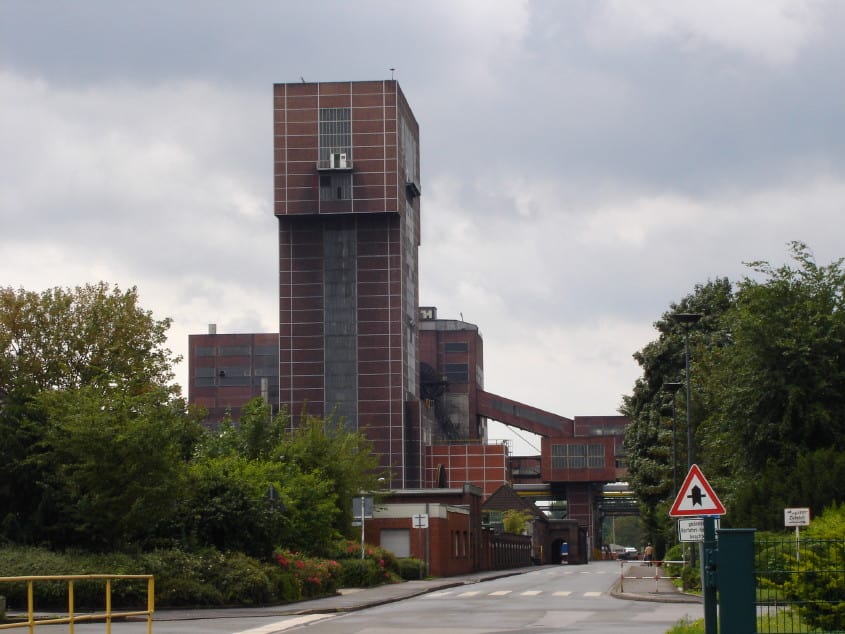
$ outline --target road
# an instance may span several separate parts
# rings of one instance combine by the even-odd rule
[[[156,620],[153,630],[155,634],[266,634],[303,631],[312,634],[497,634],[575,632],[603,634],[617,630],[626,634],[662,634],[683,617],[698,618],[702,616],[702,605],[623,600],[612,597],[609,592],[620,572],[617,562],[598,561],[585,566],[565,566],[543,567],[523,574],[441,590],[397,602],[348,613],[283,616],[257,612],[255,616],[196,620]],[[145,634],[146,623],[117,623],[112,626],[113,634]],[[76,634],[92,634],[106,631],[103,624],[76,625]],[[67,626],[38,628],[38,632],[67,632]],[[157,613],[157,619],[167,618],[164,613]]]

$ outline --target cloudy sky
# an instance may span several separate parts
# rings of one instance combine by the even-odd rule
[[[791,239],[805,241],[824,264],[844,255],[845,165],[845,3],[738,0],[565,1],[233,0],[0,0],[0,284],[38,291],[105,280],[124,288],[137,285],[144,308],[174,320],[169,347],[185,355],[188,333],[204,333],[211,322],[222,332],[276,331],[276,221],[272,213],[272,86],[275,82],[398,79],[420,125],[422,186],[421,304],[437,306],[441,318],[460,318],[479,326],[484,337],[486,389],[566,416],[614,414],[639,373],[631,355],[656,336],[652,323],[697,284],[723,275],[735,280],[749,272],[742,262],[763,259],[782,265]],[[187,385],[185,364],[176,369],[180,384]]]

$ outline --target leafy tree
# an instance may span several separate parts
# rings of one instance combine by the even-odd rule
[[[520,535],[524,533],[529,522],[534,516],[527,510],[508,509],[503,514],[503,528],[505,533]]]
[[[674,540],[674,532],[666,511],[676,492],[672,490],[673,472],[673,422],[671,406],[673,394],[662,387],[668,382],[683,382],[685,367],[685,330],[670,317],[675,313],[698,313],[704,316],[690,332],[691,365],[703,349],[725,346],[730,340],[720,319],[732,304],[732,286],[726,278],[720,278],[696,287],[692,293],[670,307],[654,325],[660,336],[633,355],[642,369],[642,376],[636,381],[631,395],[624,397],[621,412],[631,418],[625,440],[631,485],[641,502],[643,527],[649,538],[661,550],[664,539]],[[678,483],[686,472],[686,454],[683,440],[686,436],[684,390],[675,395],[675,440],[677,444]],[[694,432],[702,411],[694,397],[691,415]],[[694,365],[691,387],[694,391],[701,379]]]
[[[42,451],[34,457],[41,467],[42,487],[41,510],[54,520],[39,527],[45,537],[57,546],[75,545],[104,550],[143,546],[152,536],[159,523],[171,521],[185,478],[185,446],[188,415],[183,402],[170,402],[165,391],[155,390],[136,395],[125,394],[113,389],[104,393],[98,388],[88,386],[60,391],[44,391],[36,398],[46,415],[47,431],[42,441]]]
[[[214,491],[194,499],[191,513],[197,520],[189,531],[199,542],[211,538],[218,548],[245,548],[239,537],[233,540],[228,537],[250,534],[260,553],[268,553],[267,547],[280,545],[315,554],[325,551],[338,536],[350,534],[352,498],[378,487],[378,463],[368,440],[362,434],[348,431],[344,425],[315,417],[304,417],[299,427],[291,430],[289,413],[284,409],[271,419],[269,407],[260,399],[254,399],[243,408],[241,419],[237,424],[227,419],[215,430],[210,430],[200,444],[192,475],[198,479],[194,489],[198,491]],[[278,493],[280,514],[274,515],[277,525],[273,531],[263,527],[262,510],[267,507],[263,498],[271,484]],[[205,500],[213,500],[214,513],[208,514],[201,508]],[[242,482],[246,474],[250,474],[248,482]]]
[[[782,521],[777,513],[765,512],[760,502],[778,500],[788,505],[812,505],[815,513],[832,501],[843,498],[842,480],[830,477],[844,468],[839,455],[845,447],[845,275],[841,259],[826,266],[817,265],[805,244],[791,243],[791,254],[797,266],[773,267],[765,261],[748,265],[762,277],[762,281],[746,277],[739,283],[734,305],[723,320],[732,337],[730,347],[710,349],[702,358],[702,399],[708,410],[700,440],[708,469],[734,484],[727,490],[736,514],[730,521],[740,518],[761,528],[777,528]]]
[[[725,524],[774,529],[781,527],[781,509],[787,506],[810,506],[814,513],[845,496],[843,484],[845,432],[845,273],[841,259],[826,266],[817,265],[807,246],[797,242],[790,245],[793,264],[776,268],[763,261],[749,264],[756,276],[742,278],[733,293],[726,279],[698,287],[655,324],[661,336],[635,355],[644,370],[622,410],[633,419],[626,436],[632,485],[643,503],[643,517],[651,539],[661,530],[671,539],[663,507],[673,499],[667,435],[666,396],[659,391],[663,381],[683,381],[683,331],[668,318],[672,312],[696,312],[705,315],[691,331],[693,461],[699,463],[729,509]],[[684,389],[676,393],[678,411],[685,411]],[[678,415],[678,431],[685,436],[684,416]]]
[[[68,389],[89,385],[106,386],[117,382],[129,393],[139,392],[151,385],[167,387],[173,378],[172,364],[179,359],[164,347],[170,319],[156,320],[151,313],[139,308],[137,288],[124,291],[102,282],[69,289],[55,288],[39,293],[0,287],[0,389],[9,395],[24,390],[31,392],[46,389]]]
[[[379,488],[378,460],[368,439],[361,432],[350,432],[343,423],[330,418],[323,419],[308,415],[303,416],[298,427],[293,430],[287,440],[279,447],[278,458],[282,463],[293,466],[301,472],[317,474],[320,480],[332,483],[332,498],[341,513],[333,519],[332,528],[341,534],[350,534],[352,518],[352,499],[364,491],[369,492]]]
[[[26,544],[45,538],[50,523],[60,522],[61,505],[72,506],[59,496],[64,484],[56,474],[77,467],[54,462],[59,459],[59,451],[76,450],[77,438],[65,448],[57,444],[64,428],[85,427],[83,417],[88,416],[102,430],[109,415],[129,417],[128,404],[143,396],[141,410],[151,416],[153,399],[159,399],[158,408],[186,413],[184,402],[177,398],[178,386],[171,385],[171,364],[177,360],[164,346],[169,320],[157,320],[139,307],[136,288],[125,292],[102,283],[69,289],[56,288],[40,293],[0,287],[0,439],[0,537]],[[167,418],[169,429],[178,436],[179,453],[183,459],[190,455],[199,433],[194,416]],[[115,409],[118,394],[126,407]],[[53,535],[61,538],[61,531],[53,531]],[[91,453],[96,453],[100,447],[91,447]]]

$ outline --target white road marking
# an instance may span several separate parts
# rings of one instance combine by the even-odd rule
[[[336,615],[317,614],[312,615],[305,615],[293,618],[289,620],[277,622],[234,633],[236,634],[270,634],[288,629],[316,621],[334,617]]]
[[[504,590],[500,591],[497,591],[490,593],[490,596],[504,596],[511,593],[513,591],[509,590]]]

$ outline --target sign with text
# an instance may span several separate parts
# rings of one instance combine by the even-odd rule
[[[784,523],[785,527],[809,526],[810,522],[810,508],[784,508]]]
[[[704,520],[695,518],[678,519],[678,533],[680,542],[704,542]],[[716,519],[716,527],[718,530],[720,520]]]

